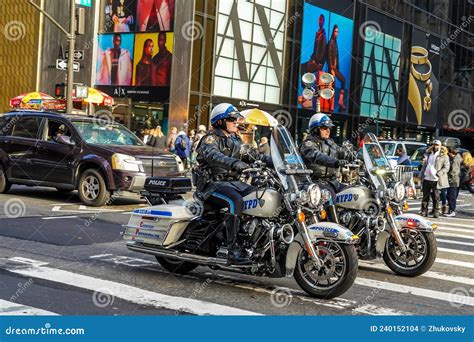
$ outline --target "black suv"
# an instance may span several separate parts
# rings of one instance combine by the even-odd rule
[[[139,193],[147,176],[177,176],[182,174],[183,164],[179,158],[167,152],[147,146],[124,126],[115,122],[88,116],[76,115],[63,115],[49,112],[19,111],[0,115],[0,193],[8,192],[12,184],[54,187],[63,192],[69,192],[77,189],[82,203],[91,206],[101,206],[108,202],[111,195],[119,196]]]

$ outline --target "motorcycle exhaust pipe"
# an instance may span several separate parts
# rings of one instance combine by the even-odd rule
[[[201,256],[193,254],[188,253],[184,253],[171,250],[166,250],[159,248],[155,248],[142,245],[132,241],[127,243],[126,246],[129,249],[133,251],[152,255],[162,257],[183,261],[186,261],[208,266],[224,266],[227,264],[227,260],[218,258]]]
[[[279,228],[276,232],[276,239],[277,239],[287,244],[291,244],[293,242],[294,238],[294,233],[293,229],[290,224],[285,224]]]

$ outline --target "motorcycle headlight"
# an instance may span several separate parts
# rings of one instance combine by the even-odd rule
[[[319,186],[315,184],[312,184],[308,187],[309,201],[311,205],[311,206],[316,207],[319,205],[322,197],[320,188]]]
[[[403,200],[405,196],[405,186],[401,183],[396,183],[394,187],[394,199],[399,202]]]
[[[137,160],[132,156],[127,155],[118,153],[117,153],[113,155],[111,159],[111,163],[112,169],[116,170],[136,172],[143,172],[143,169],[142,162]]]

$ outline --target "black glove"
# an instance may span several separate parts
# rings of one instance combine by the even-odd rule
[[[336,165],[336,167],[343,167],[348,164],[349,164],[349,161],[348,160],[340,159],[342,160],[337,160]]]
[[[250,166],[246,163],[241,161],[237,161],[232,165],[232,169],[239,173],[240,173],[244,170],[250,168]]]

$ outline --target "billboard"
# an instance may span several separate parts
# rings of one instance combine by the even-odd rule
[[[103,34],[98,34],[98,48],[96,72],[96,87],[114,97],[128,97],[140,101],[155,101],[166,100],[169,96],[174,38],[173,28],[174,24],[175,0],[106,0],[104,7],[104,23]]]
[[[336,11],[328,6],[323,8],[315,4],[324,2],[308,1],[304,2],[304,12],[302,36],[302,43],[300,57],[301,62],[300,69],[300,76],[307,72],[312,73],[316,76],[316,82],[319,82],[319,76],[323,73],[329,73],[334,76],[335,82],[331,85],[335,92],[335,96],[330,100],[325,100],[321,99],[321,110],[325,112],[330,112],[347,113],[350,78],[350,73],[352,49],[352,45],[353,25],[351,5],[349,5],[343,15],[335,12]],[[315,99],[305,101],[301,95],[305,86],[299,82],[298,91],[298,107],[313,110],[315,109]]]
[[[237,1],[220,0],[218,4],[216,41],[215,52],[216,50],[213,83],[213,95],[251,101],[279,104],[281,99],[281,89],[283,81],[283,54],[285,39],[286,1],[274,0]]]
[[[410,70],[408,92],[408,105],[406,121],[412,123],[419,125],[432,127],[436,126],[437,121],[438,105],[439,81],[440,59],[440,38],[436,37],[421,30],[413,28],[412,37],[412,44],[410,58]]]
[[[399,85],[401,45],[401,37],[402,27],[401,23],[380,14],[373,14],[374,20],[370,20],[359,30],[363,33],[364,43],[364,53],[362,75],[362,89],[361,96],[360,115],[382,119],[393,120],[397,120],[397,112]]]

